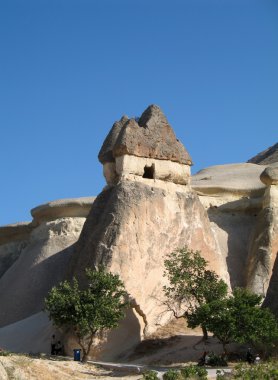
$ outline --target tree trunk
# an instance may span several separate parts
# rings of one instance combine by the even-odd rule
[[[201,325],[202,330],[203,334],[203,340],[206,340],[204,341],[208,340],[208,332],[205,326]]]
[[[88,358],[93,341],[93,340],[95,333],[94,331],[90,337],[89,341],[86,346],[86,350],[85,348],[85,344],[82,344],[81,340],[80,343],[80,344],[83,350],[82,363],[86,363],[88,360]]]

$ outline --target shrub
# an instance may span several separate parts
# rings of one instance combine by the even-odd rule
[[[143,379],[148,380],[159,380],[158,373],[155,371],[151,370],[146,372],[143,374]]]
[[[243,364],[237,365],[233,371],[232,372],[232,379],[253,380],[277,380],[278,378],[278,362],[268,362],[270,363],[266,363],[255,365],[250,366],[247,364]]]
[[[0,349],[0,356],[10,356],[11,354],[11,352],[6,350]]]
[[[217,378],[216,376],[216,380],[223,380],[232,379],[232,374],[230,373],[228,373],[223,370],[217,370],[216,372]]]
[[[54,286],[50,291],[45,299],[45,309],[49,312],[49,317],[54,323],[54,325],[66,331],[71,331],[75,337],[77,342],[82,349],[83,356],[82,361],[86,362],[95,338],[104,331],[118,326],[119,322],[125,315],[124,310],[127,305],[127,295],[123,284],[118,275],[106,272],[104,266],[97,269],[99,270],[86,269],[87,284],[83,287],[75,277],[71,282],[67,281],[61,282],[58,286]]]
[[[208,373],[206,369],[195,365],[190,365],[181,369],[181,374],[183,379],[199,379],[206,380],[207,378]]]
[[[210,354],[209,357],[208,365],[216,367],[219,366],[227,366],[228,364],[224,357],[220,355],[212,354]]]
[[[170,369],[170,370],[167,371],[163,376],[163,380],[182,380],[182,376],[180,371]]]

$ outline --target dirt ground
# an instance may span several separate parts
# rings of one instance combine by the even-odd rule
[[[182,318],[181,320],[172,321],[169,325],[157,330],[156,334],[139,344],[132,352],[128,352],[117,360],[118,363],[133,364],[151,367],[177,367],[185,365],[189,363],[196,363],[204,351],[212,351],[215,353],[222,353],[222,347],[214,338],[210,338],[206,344],[203,342],[201,330],[192,330],[187,328],[185,322]],[[89,380],[93,379],[104,380],[120,379],[127,380],[138,380],[143,378],[142,373],[138,373],[136,365],[133,369],[110,368],[106,369],[99,365],[89,364],[84,364],[70,360],[59,360],[55,358],[48,357],[38,358],[16,354],[9,356],[0,356],[0,380],[80,380],[84,379]]]
[[[32,358],[21,355],[13,355],[5,357],[0,357],[0,376],[1,380],[10,380],[14,379],[21,380],[80,380],[84,379],[89,380],[93,379],[104,380],[120,379],[131,380],[138,380],[143,376],[130,374],[126,371],[117,370],[109,371],[91,364],[84,364],[72,361],[64,361],[45,359]]]

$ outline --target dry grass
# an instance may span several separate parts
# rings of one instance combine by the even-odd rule
[[[68,361],[63,361],[44,359],[36,359],[21,355],[12,355],[7,357],[0,357],[0,361],[5,369],[9,380],[80,380],[84,379],[89,380],[94,379],[105,380],[116,379],[114,378],[129,380],[136,380],[140,378],[140,376],[127,375],[123,373],[104,370],[90,364],[82,364],[78,362]]]

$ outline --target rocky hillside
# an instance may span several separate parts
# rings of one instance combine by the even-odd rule
[[[257,164],[262,165],[268,165],[273,164],[278,162],[278,143],[275,144],[262,152],[259,153],[248,161],[248,162]]]

